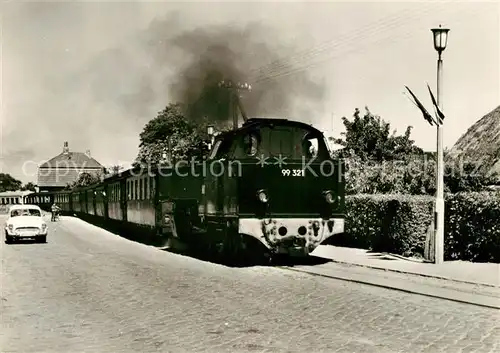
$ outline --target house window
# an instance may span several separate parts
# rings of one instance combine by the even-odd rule
[[[145,179],[146,186],[145,189],[145,193],[146,199],[150,199],[150,186],[149,179],[147,176]]]

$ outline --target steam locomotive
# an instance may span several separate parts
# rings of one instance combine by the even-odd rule
[[[344,161],[331,158],[326,140],[321,132],[312,126],[301,122],[282,119],[247,119],[241,127],[212,137],[213,146],[207,159],[197,162],[180,162],[173,166],[138,167],[104,179],[101,183],[68,191],[29,194],[26,201],[46,209],[55,201],[63,212],[98,222],[134,230],[144,236],[155,236],[165,240],[170,246],[186,246],[209,252],[217,252],[237,259],[243,253],[263,250],[272,256],[282,254],[295,256],[308,254],[328,238],[344,232]]]

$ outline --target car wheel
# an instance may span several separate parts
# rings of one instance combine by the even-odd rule
[[[6,244],[10,244],[14,243],[14,238],[12,236],[6,235],[5,242]]]
[[[41,236],[37,237],[37,242],[42,243],[46,243],[46,236]]]

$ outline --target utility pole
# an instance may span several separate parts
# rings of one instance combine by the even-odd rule
[[[229,105],[230,115],[232,119],[233,123],[233,129],[237,130],[238,126],[238,109],[239,109],[245,121],[247,117],[240,100],[240,90],[250,91],[252,86],[247,83],[242,83],[244,84],[239,83],[239,82],[235,84],[231,81],[222,81],[219,83],[219,87],[228,89],[230,93],[229,100]]]
[[[334,114],[332,111],[331,116],[331,122],[332,136],[331,136],[333,140],[335,132],[334,127]]]

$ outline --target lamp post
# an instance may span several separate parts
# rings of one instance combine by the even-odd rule
[[[207,128],[207,132],[209,144],[208,143],[209,150],[210,150],[213,144],[214,138],[214,126],[212,125],[208,125]]]
[[[445,209],[444,204],[444,167],[443,144],[443,125],[438,120],[437,129],[437,159],[436,182],[436,198],[434,224],[435,224],[434,261],[437,265],[443,263],[444,259],[444,213]],[[449,29],[442,28],[440,24],[438,28],[431,29],[434,41],[434,49],[438,52],[437,71],[437,103],[438,107],[442,112],[442,63],[441,54],[446,48]]]

